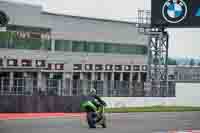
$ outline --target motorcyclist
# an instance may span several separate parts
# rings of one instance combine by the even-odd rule
[[[100,103],[98,104],[101,104],[96,106],[102,106],[100,105],[107,106],[105,102],[97,95],[96,89],[92,88],[90,91],[90,95],[93,99],[94,97],[95,102],[97,99],[97,103],[96,104]]]
[[[92,88],[90,91],[90,94],[89,95],[93,98],[94,104],[98,107],[96,108],[100,108],[102,106],[107,106],[107,105],[97,94],[96,89]],[[98,112],[96,112],[97,114],[96,113],[97,117],[97,121],[101,119],[102,117],[102,111]]]

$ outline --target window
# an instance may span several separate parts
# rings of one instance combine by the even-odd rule
[[[131,65],[125,65],[124,68],[125,71],[131,71]]]
[[[47,28],[37,27],[24,26],[14,25],[8,25],[7,28],[10,34],[9,46],[7,48],[23,49],[38,50],[43,49],[50,50],[51,48],[51,39],[50,41],[51,36],[50,31],[51,33],[51,29]]]
[[[85,64],[85,70],[93,70],[93,65],[91,64]]]
[[[9,42],[9,33],[7,32],[0,32],[0,48],[8,48]]]
[[[22,49],[31,49],[33,50],[46,49],[50,50],[51,46],[51,42],[50,40],[40,39],[24,38],[26,37],[22,38],[18,36],[20,35],[16,33],[18,32],[0,32],[0,48],[5,48]]]
[[[134,71],[140,71],[140,65],[134,65],[133,68]]]
[[[142,71],[147,71],[147,65],[143,65],[142,67]]]
[[[22,66],[24,66],[28,67],[32,66],[32,60],[26,59],[22,59],[21,62]]]
[[[93,43],[94,47],[94,52],[99,53],[104,53],[104,43]]]
[[[28,49],[32,49],[35,50],[40,49],[42,44],[41,45],[41,40],[39,39],[27,39],[26,42],[27,40],[27,44],[24,44],[27,46],[24,48]]]
[[[120,44],[116,44],[114,48],[113,47],[114,53],[120,53]]]
[[[48,28],[36,27],[25,26],[17,25],[8,25],[7,28],[8,31],[19,31],[32,32],[47,33],[48,33],[52,30]]]
[[[82,70],[82,64],[74,64],[73,66],[73,70]]]
[[[64,64],[55,64],[55,69],[58,70],[64,70]]]
[[[115,65],[115,70],[118,71],[122,71],[122,65]]]
[[[42,43],[40,39],[18,39],[14,40],[13,44],[13,48],[18,49],[25,49],[38,50],[42,48]]]
[[[96,64],[95,66],[95,70],[100,71],[98,70],[103,70],[103,65],[101,64]]]
[[[134,46],[130,45],[120,45],[120,53],[123,54],[135,54],[136,52],[135,46],[133,45]]]
[[[93,53],[95,50],[95,45],[91,42],[86,42],[85,47],[85,51],[88,52]]]
[[[145,46],[130,45],[124,44],[111,43],[97,42],[76,41],[66,40],[55,40],[55,50],[60,51],[82,52],[97,53],[103,53],[122,54],[134,54],[143,55],[147,54],[147,47]],[[21,49],[40,50],[40,49],[51,50],[51,43],[50,34],[46,34],[40,33],[37,34],[29,32],[25,32],[21,31],[23,32],[0,32],[0,48],[6,48]],[[34,38],[30,37],[34,35]],[[42,38],[40,37],[38,36],[42,36]]]
[[[147,53],[147,47],[143,46],[128,45],[120,45],[120,52],[118,53],[123,54],[134,54],[143,55]]]
[[[4,59],[0,58],[0,66],[3,66],[3,60]]]
[[[136,54],[145,54],[146,52],[145,51],[145,47],[143,46],[136,46]]]
[[[65,40],[56,40],[55,43],[55,50],[62,51],[71,51],[72,49],[71,48],[72,46],[71,41]]]
[[[86,50],[87,52],[100,53],[119,53],[119,49],[120,49],[119,45],[115,44],[106,43],[98,42],[90,42],[86,43]]]
[[[42,49],[49,50],[51,50],[51,40],[42,40]]]
[[[147,47],[143,46],[136,46],[136,54],[138,54],[142,55],[147,54]]]
[[[44,60],[36,60],[35,63],[36,63],[36,67],[45,67],[46,63],[46,61]]]
[[[146,55],[148,51],[148,48],[144,46],[143,47],[142,54],[145,54]]]
[[[119,53],[119,49],[120,49],[119,45],[115,44],[105,44],[105,53]]]
[[[13,40],[13,42],[10,48],[20,49],[24,49],[37,50],[43,49],[50,50],[51,48],[51,41],[49,40],[33,39],[15,39],[17,40]]]
[[[113,65],[107,64],[105,66],[105,70],[109,71],[113,70]]]
[[[18,66],[18,60],[16,59],[8,59],[7,62],[7,66]]]
[[[72,44],[72,52],[84,52],[85,51],[85,47],[84,44],[86,43],[79,41],[73,41]]]
[[[104,45],[104,52],[107,53],[112,53],[112,44],[106,43]]]

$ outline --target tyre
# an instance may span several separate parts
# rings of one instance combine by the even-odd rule
[[[102,126],[102,128],[107,128],[107,127],[106,123],[103,123]]]
[[[105,115],[103,115],[102,122],[102,124],[101,124],[103,128],[107,128],[106,119]]]
[[[95,117],[95,113],[93,112],[88,112],[87,115],[87,121],[90,129],[91,128],[96,128],[96,125],[94,117]]]

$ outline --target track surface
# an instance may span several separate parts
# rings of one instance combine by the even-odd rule
[[[196,130],[200,130],[200,112],[185,112],[183,113],[140,113],[118,114],[107,114],[108,124],[108,128],[104,129],[100,128],[94,129],[88,129],[87,125],[84,119],[79,117],[69,117],[53,118],[43,119],[23,120],[0,120],[0,133],[105,133],[103,132],[110,133],[155,133],[153,132],[159,133],[166,132],[173,129],[182,130],[186,130],[191,129]]]

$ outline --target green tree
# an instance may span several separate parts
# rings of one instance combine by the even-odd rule
[[[194,59],[190,59],[189,65],[194,66],[195,64],[195,63]]]
[[[168,59],[168,65],[177,65],[177,61],[175,59],[169,58]]]

